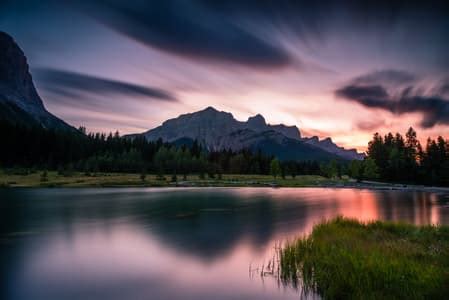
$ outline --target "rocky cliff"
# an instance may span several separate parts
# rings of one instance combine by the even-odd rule
[[[165,121],[162,125],[142,134],[149,140],[156,140],[160,138],[167,142],[173,142],[177,143],[197,140],[209,149],[214,150],[226,149],[239,150],[243,148],[259,149],[265,152],[287,159],[326,159],[339,158],[348,160],[364,158],[354,150],[347,150],[336,145],[329,139],[321,141],[317,138],[302,138],[299,129],[295,126],[287,126],[283,124],[273,125],[267,124],[263,116],[259,114],[249,118],[246,122],[236,120],[231,113],[216,110],[212,106],[200,111],[181,115],[176,118]]]
[[[0,31],[0,119],[6,120],[11,122],[32,125],[38,124],[46,128],[53,128],[74,130],[73,128],[47,111],[34,86],[26,58],[23,52],[10,35]]]

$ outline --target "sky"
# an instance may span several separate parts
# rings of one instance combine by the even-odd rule
[[[123,134],[141,132],[160,125],[164,120],[211,106],[232,113],[240,121],[260,112],[270,124],[281,123],[298,126],[303,136],[330,137],[341,146],[364,150],[373,133],[404,132],[412,125],[423,142],[428,136],[449,135],[449,1],[336,1],[194,0],[175,1],[115,0],[28,0],[2,0],[0,4],[0,29],[12,35],[26,54],[35,85],[48,110],[74,126],[85,126],[90,131],[118,131]]]

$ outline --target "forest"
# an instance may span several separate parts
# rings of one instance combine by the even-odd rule
[[[5,122],[0,122],[0,134],[3,138],[4,147],[0,147],[0,166],[5,169],[9,169],[15,172],[27,172],[34,169],[41,170],[56,170],[60,173],[69,175],[73,171],[82,171],[86,173],[107,172],[149,173],[163,175],[175,175],[185,177],[189,174],[197,174],[201,177],[213,178],[222,174],[269,174],[273,171],[275,176],[293,176],[305,174],[321,174],[319,162],[307,161],[302,162],[288,161],[280,162],[272,156],[256,151],[245,149],[238,151],[225,150],[217,151],[207,151],[196,140],[190,145],[175,145],[158,141],[148,141],[143,137],[124,138],[120,136],[118,132],[106,134],[102,133],[86,133],[86,129],[81,127],[78,131],[62,131],[50,130],[39,127],[26,127]]]
[[[398,133],[395,134],[389,133],[382,137],[379,133],[375,133],[368,145],[367,158],[375,162],[375,175],[381,181],[433,185],[438,185],[449,186],[449,141],[441,136],[434,139],[428,138],[425,147],[422,146],[417,137],[417,133],[412,127],[405,133],[405,137]],[[353,162],[351,166],[353,178],[357,176],[360,167],[357,162]]]
[[[337,178],[347,175],[359,181],[366,180],[413,184],[440,185],[449,186],[449,142],[440,136],[436,140],[428,138],[425,148],[421,146],[415,130],[411,127],[405,135],[389,133],[383,136],[376,132],[368,145],[365,159],[361,161],[341,161],[333,160],[328,162],[306,161],[281,161],[270,155],[248,149],[237,151],[226,150],[210,151],[202,147],[198,140],[189,145],[177,145],[165,143],[161,140],[148,142],[144,137],[138,136],[131,138],[121,137],[119,133],[86,133],[85,128],[81,127],[76,131],[65,131],[51,130],[36,126],[30,127],[0,121],[0,135],[2,139],[0,150],[0,167],[15,172],[26,172],[34,170],[57,170],[61,174],[69,175],[73,171],[81,171],[87,174],[99,172],[118,172],[166,175],[185,178],[190,174],[197,174],[202,178],[220,178],[222,174],[262,174],[283,177],[301,175],[320,175],[332,178]]]

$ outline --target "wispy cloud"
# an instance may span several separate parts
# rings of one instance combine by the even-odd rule
[[[85,3],[84,8],[89,14],[111,28],[123,34],[148,46],[162,50],[179,56],[208,61],[231,63],[254,67],[269,68],[282,67],[290,63],[291,57],[276,39],[263,39],[242,27],[237,17],[223,11],[218,10],[214,5],[210,5],[201,1],[127,1],[119,2],[111,0],[104,1],[89,1]]]
[[[96,95],[116,95],[127,96],[154,101],[177,101],[176,97],[171,93],[162,89],[134,84],[115,80],[97,77],[91,75],[53,69],[37,69],[35,73],[41,87],[55,94],[70,98],[76,98],[81,101],[80,95],[85,93]]]
[[[440,94],[428,94],[415,83],[415,85],[402,86],[394,84],[396,78],[396,83],[403,82],[412,83],[413,77],[405,77],[399,73],[390,73],[390,77],[389,86],[373,85],[379,83],[378,77],[369,75],[361,76],[353,80],[348,84],[336,90],[334,94],[343,99],[356,102],[366,107],[371,108],[382,109],[398,115],[409,113],[421,113],[423,116],[420,126],[424,128],[430,128],[438,124],[449,125],[449,100]],[[391,74],[396,74],[392,77],[391,78]]]
[[[417,76],[414,74],[405,71],[388,69],[389,70],[380,70],[361,75],[353,79],[352,82],[355,84],[377,84],[381,85],[386,84],[396,84],[394,85],[403,84],[407,84],[417,80]]]

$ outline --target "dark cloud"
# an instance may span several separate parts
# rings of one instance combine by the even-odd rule
[[[301,0],[233,0],[221,1],[199,0],[190,0],[189,3],[201,3],[202,6],[209,9],[214,13],[219,13],[234,17],[239,16],[256,19],[256,18],[281,22],[288,25],[300,27],[307,27],[307,30],[314,29],[319,32],[323,26],[328,25],[327,20],[334,21],[333,18],[340,18],[345,17],[347,22],[356,23],[360,25],[369,26],[373,25],[387,30],[393,26],[402,18],[406,15],[415,18],[418,22],[425,18],[434,21],[437,19],[444,19],[448,13],[449,4],[444,0],[430,0],[426,1],[412,0],[366,0],[362,1],[346,0],[323,0],[319,1]]]
[[[393,112],[400,114],[410,112],[419,112],[423,113],[424,117],[420,125],[424,128],[429,128],[434,126],[437,124],[449,124],[449,100],[441,98],[437,96],[433,97],[416,96],[409,98],[403,98],[399,100]]]
[[[235,22],[230,16],[215,12],[199,1],[108,1],[88,2],[84,9],[90,14],[108,26],[146,45],[179,55],[204,60],[211,60],[220,62],[233,63],[255,67],[281,67],[290,63],[291,58],[285,49],[280,46],[278,41],[263,39],[251,33]]]
[[[424,128],[429,128],[439,124],[449,125],[449,100],[440,95],[425,95],[421,89],[411,86],[404,88],[399,88],[397,93],[393,94],[387,92],[386,88],[378,85],[359,85],[355,84],[353,79],[350,84],[343,87],[334,92],[339,97],[347,100],[354,101],[368,108],[373,108],[382,109],[398,115],[409,113],[420,113],[424,116],[420,125]]]
[[[376,85],[361,86],[357,85],[348,85],[336,91],[336,94],[344,98],[353,99],[384,99],[389,96],[387,92],[382,86]]]
[[[181,56],[195,59],[238,64],[247,66],[268,68],[283,67],[292,63],[293,57],[279,41],[279,31],[274,31],[273,28],[298,34],[302,44],[307,44],[310,39],[319,39],[327,32],[337,26],[344,26],[343,30],[352,31],[356,28],[365,28],[387,34],[393,32],[392,27],[405,18],[412,21],[407,25],[413,27],[424,22],[447,24],[445,9],[448,5],[439,0],[421,1],[375,1],[331,0],[313,1],[299,0],[295,1],[285,0],[236,0],[220,1],[198,0],[175,0],[153,1],[131,0],[126,1],[112,0],[83,0],[81,6],[86,13],[113,29],[146,45]],[[441,26],[431,26],[435,35],[444,36],[448,31]],[[80,0],[74,2],[80,8]]]
[[[439,87],[439,91],[442,95],[446,95],[449,96],[449,81],[445,83],[444,83]]]
[[[358,85],[367,84],[377,84],[381,85],[398,84],[408,84],[416,80],[417,80],[417,76],[408,72],[397,70],[380,70],[376,71],[356,77],[353,81],[354,84],[360,84]]]
[[[142,99],[149,99],[163,101],[177,101],[174,95],[167,91],[161,89],[143,86],[125,82],[97,77],[89,75],[54,69],[37,69],[35,73],[39,84],[43,88],[57,95],[70,98],[75,98],[79,100],[83,99],[82,95],[88,94],[112,96],[113,95],[127,96]]]
[[[326,23],[326,21],[338,16],[345,15],[350,21],[369,23],[375,23],[379,26],[386,24],[390,25],[395,22],[401,12],[408,6],[402,1],[391,1],[367,0],[363,1],[343,0],[323,0],[319,1],[301,0],[279,0],[275,1],[271,0],[234,0],[220,1],[198,0],[204,5],[216,11],[224,12],[233,15],[248,17],[261,17],[268,19],[279,21],[291,26],[297,26],[293,29],[299,30],[303,29],[312,30],[318,33]]]

